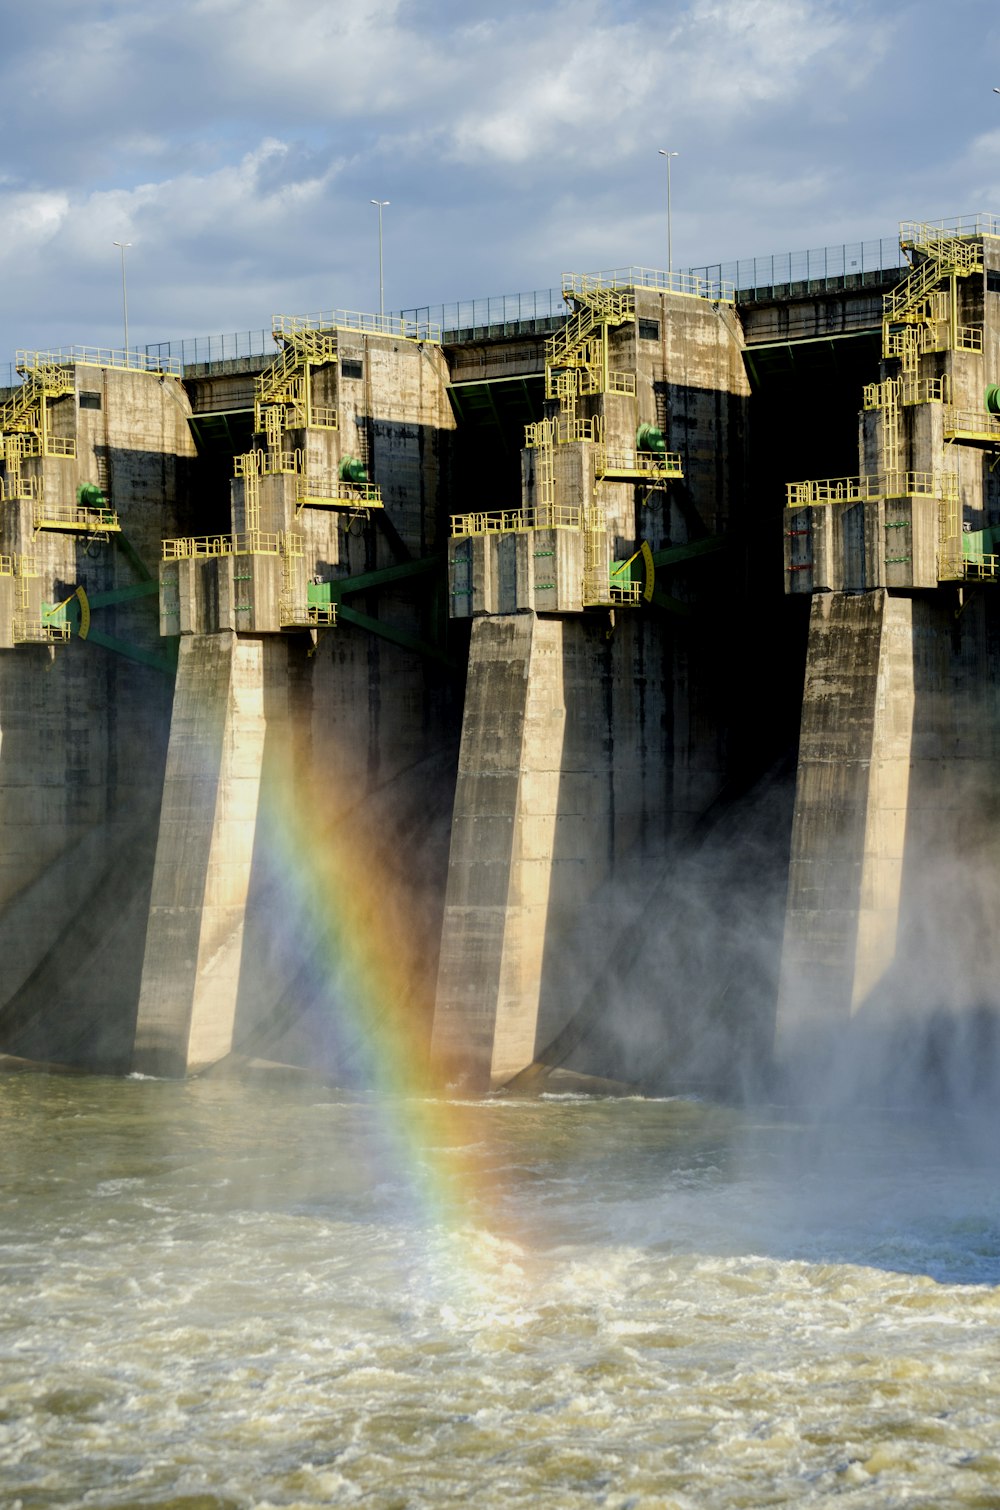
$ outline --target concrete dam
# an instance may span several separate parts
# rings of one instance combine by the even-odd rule
[[[852,1036],[892,1032],[896,1006],[977,1032],[999,1007],[996,931],[1000,688],[1000,217],[901,226],[898,254],[871,265],[772,259],[769,273],[619,271],[562,278],[561,305],[484,320],[338,312],[274,319],[271,352],[190,354],[169,348],[17,352],[18,382],[1,394],[0,693],[0,1055],[103,1072],[186,1076],[230,1060],[266,1060],[367,1081],[373,1038],[392,1037],[411,1071],[472,1091],[544,1082],[557,1069],[646,1088],[736,1090],[798,1064],[832,1067]]]

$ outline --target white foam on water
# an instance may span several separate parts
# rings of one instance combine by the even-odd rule
[[[867,1507],[987,1504],[1000,1480],[994,1439],[1000,1392],[994,1369],[1000,1212],[989,1167],[801,1155],[799,1131],[692,1105],[573,1101],[469,1104],[490,1169],[503,1172],[501,1210],[483,1193],[457,1228],[439,1226],[407,1198],[404,1179],[358,1180],[357,1155],[372,1103],[301,1106],[247,1092],[212,1103],[189,1088],[165,1088],[168,1113],[133,1099],[93,1122],[91,1151],[67,1175],[58,1127],[23,1103],[18,1117],[38,1155],[11,1172],[0,1253],[0,1500],[92,1510],[168,1504],[199,1495],[217,1506],[476,1506],[673,1505],[722,1510],[766,1504],[823,1505],[848,1494]]]

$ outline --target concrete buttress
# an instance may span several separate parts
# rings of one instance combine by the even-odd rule
[[[799,1041],[828,1037],[864,1003],[895,958],[905,841],[914,707],[913,600],[880,593],[818,595],[813,599],[803,709],[777,1034],[779,1056],[794,1057]]]
[[[146,1073],[181,1075],[222,1058],[231,1048],[236,1014],[245,915],[255,837],[266,728],[265,683],[271,658],[286,656],[285,643],[224,633],[184,637],[181,644],[136,1029],[134,1067]]]

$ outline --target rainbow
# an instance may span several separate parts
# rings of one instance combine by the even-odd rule
[[[291,1020],[305,1007],[318,1061],[348,1089],[373,1101],[373,1136],[365,1150],[370,1184],[406,1184],[420,1224],[454,1231],[474,1225],[503,1238],[503,1183],[489,1170],[498,1161],[485,1142],[484,1125],[493,1120],[480,1104],[448,1095],[430,1076],[429,1048],[435,981],[435,920],[424,915],[419,886],[400,872],[389,826],[379,824],[371,799],[356,800],[349,777],[317,779],[308,773],[309,762],[289,751],[269,751],[262,784],[255,857],[259,901],[254,907],[254,954],[264,960]],[[350,767],[324,746],[324,766],[334,773]]]

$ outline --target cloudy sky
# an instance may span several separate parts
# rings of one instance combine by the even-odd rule
[[[672,170],[675,267],[892,235],[899,220],[1000,210],[1000,13],[990,0],[701,0],[414,0],[49,0],[8,10],[0,61],[5,153],[0,176],[0,363],[18,347],[121,343],[120,257],[112,242],[127,241],[130,338],[139,342],[265,327],[274,313],[378,308],[377,197],[391,202],[384,214],[385,301],[387,310],[556,285],[563,271],[666,264],[666,172],[659,146],[678,151]]]

